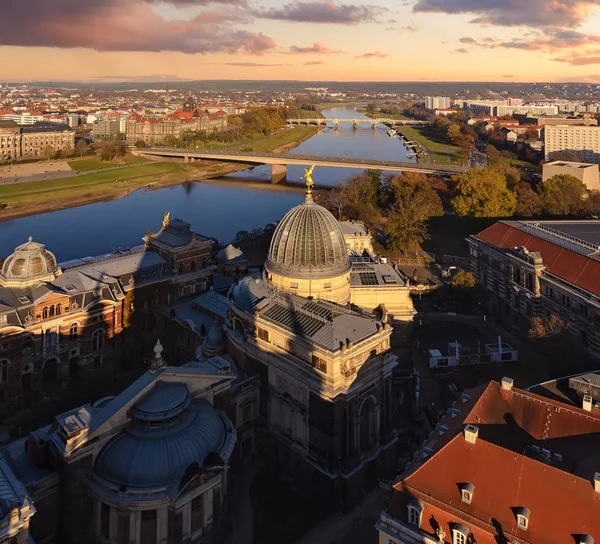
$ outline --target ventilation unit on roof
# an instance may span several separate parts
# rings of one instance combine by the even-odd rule
[[[583,410],[590,412],[592,411],[593,405],[593,401],[591,396],[589,395],[584,395],[583,397],[582,406]]]
[[[69,284],[64,287],[65,290],[71,292],[76,290],[75,286],[73,284]]]
[[[596,472],[594,476],[594,488],[596,492],[596,493],[600,493],[600,473],[598,472]]]
[[[465,426],[464,432],[464,436],[466,441],[472,444],[475,444],[477,440],[479,431],[478,427],[469,424]]]
[[[514,381],[513,379],[507,377],[503,377],[501,382],[503,391],[504,390],[511,391],[513,387]]]
[[[21,296],[20,298],[19,296],[19,301],[24,304],[26,304],[30,302],[30,298],[27,296]]]

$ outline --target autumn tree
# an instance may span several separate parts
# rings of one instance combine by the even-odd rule
[[[48,145],[43,148],[43,157],[47,160],[54,158],[55,154],[54,149],[50,146]]]
[[[456,213],[461,216],[482,217],[509,217],[515,213],[517,206],[516,194],[507,187],[506,177],[502,174],[491,169],[473,169],[468,172],[453,178],[454,188],[456,195],[451,202]]]
[[[347,187],[345,183],[339,183],[328,191],[323,191],[317,194],[315,197],[316,202],[326,208],[334,214],[338,220],[343,220],[345,209],[347,205]]]
[[[542,205],[540,197],[533,189],[530,184],[524,181],[518,183],[515,189],[517,200],[517,205],[516,214],[522,217],[532,217],[540,214],[542,210]]]
[[[390,180],[387,191],[388,205],[384,230],[387,245],[391,249],[396,249],[406,252],[414,250],[427,238],[427,222],[430,217],[443,215],[443,210],[440,198],[424,174],[407,172],[395,177]]]
[[[450,283],[454,288],[471,289],[476,286],[476,281],[474,275],[469,271],[461,269],[455,274]]]
[[[584,208],[584,197],[587,193],[587,189],[584,183],[575,177],[567,174],[559,174],[547,179],[538,185],[538,192],[545,212],[552,215],[577,215],[581,213]]]
[[[89,149],[89,145],[83,139],[79,139],[76,144],[75,147],[76,153],[77,153],[82,157]]]
[[[528,333],[529,338],[534,339],[541,339],[553,337],[565,332],[568,326],[566,322],[554,314],[551,314],[546,317],[536,316],[531,319],[530,326]]]
[[[600,191],[596,190],[590,190],[587,198],[584,203],[584,210],[587,215],[600,216]]]

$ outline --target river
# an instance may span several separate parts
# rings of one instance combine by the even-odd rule
[[[278,220],[288,210],[302,201],[303,195],[297,192],[273,191],[266,184],[264,189],[230,185],[225,180],[222,184],[192,183],[150,191],[139,190],[124,198],[0,222],[0,256],[8,256],[16,246],[26,242],[28,237],[45,244],[56,256],[59,261],[108,253],[120,247],[139,244],[147,229],[156,231],[160,228],[163,212],[170,211],[172,217],[179,217],[190,222],[194,231],[227,243],[241,230],[250,230]],[[349,123],[341,123],[337,132],[331,124],[293,150],[291,154],[368,158],[383,160],[406,161],[406,149],[399,139],[390,138],[386,133],[387,127],[379,124],[375,131],[365,124],[354,130]],[[316,184],[330,186],[361,170],[338,168],[317,168],[313,175]],[[270,180],[270,168],[261,166],[229,176],[236,179]],[[353,108],[333,108],[323,111],[324,117],[341,119],[368,118]],[[288,181],[301,183],[302,167],[292,165],[288,170]]]

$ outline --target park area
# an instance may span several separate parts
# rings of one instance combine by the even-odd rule
[[[79,172],[87,172],[112,168],[123,166],[129,166],[147,163],[150,160],[143,157],[129,154],[111,161],[103,161],[96,157],[86,157],[68,160],[68,163],[71,168]]]
[[[428,127],[421,127],[415,128],[407,126],[403,126],[396,129],[403,134],[407,140],[418,142],[428,153],[432,163],[441,164],[448,164],[461,163],[465,162],[459,147],[451,145],[445,136],[441,136],[440,133]]]

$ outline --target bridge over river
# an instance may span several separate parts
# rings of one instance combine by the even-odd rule
[[[340,123],[352,123],[353,128],[357,129],[361,123],[370,124],[374,130],[378,124],[383,124],[390,127],[399,126],[427,126],[431,123],[429,121],[413,120],[400,120],[385,118],[375,119],[377,118],[356,118],[358,119],[342,118],[338,119],[334,118],[306,118],[302,119],[287,119],[286,122],[290,125],[314,125],[318,126],[322,125],[333,124],[338,130]]]
[[[420,172],[426,174],[437,174],[445,176],[461,174],[469,170],[468,166],[389,161],[343,157],[329,157],[306,155],[287,155],[268,153],[238,152],[230,151],[212,151],[172,148],[153,147],[135,150],[134,154],[178,158],[183,158],[185,162],[192,162],[196,160],[215,160],[255,165],[262,164],[272,165],[272,172],[271,179],[272,183],[278,183],[286,179],[287,165],[311,165],[327,167],[336,167],[360,169],[370,169],[386,171],[401,171]]]

